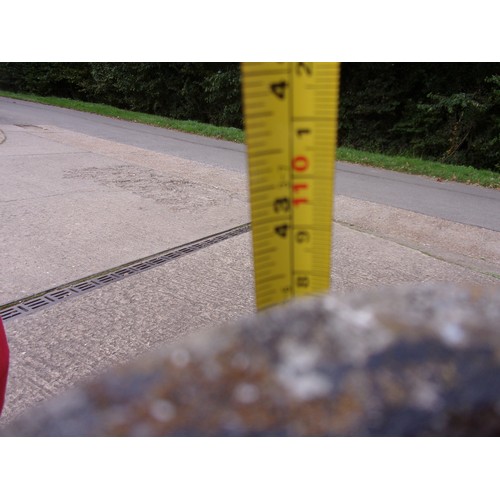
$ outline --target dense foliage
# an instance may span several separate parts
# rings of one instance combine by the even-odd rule
[[[179,119],[190,119],[220,125],[242,127],[239,65],[235,63],[0,63],[0,89],[78,99],[112,105],[130,110],[156,114]]]
[[[500,63],[358,63],[342,65],[342,73],[339,130],[339,142],[346,146],[380,152],[405,154],[452,163],[469,165],[500,171]]]
[[[342,68],[341,94],[339,116],[339,143],[344,146],[385,153],[410,155],[452,163],[466,164],[500,171],[500,63],[343,63]],[[190,119],[220,125],[242,127],[242,120],[239,65],[235,63],[0,63],[0,89],[72,98],[114,105],[118,107],[181,119]]]

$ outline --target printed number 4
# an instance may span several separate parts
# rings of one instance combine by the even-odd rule
[[[288,85],[288,83],[284,81],[279,82],[271,84],[270,86],[271,90],[278,98],[283,99],[284,99],[285,95],[285,90]]]

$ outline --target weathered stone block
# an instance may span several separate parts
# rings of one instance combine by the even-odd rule
[[[385,289],[343,297],[327,296],[294,302],[248,318],[232,326],[198,334],[175,344],[170,344],[92,380],[43,405],[14,422],[3,433],[7,435],[38,436],[434,436],[456,435],[479,436],[500,435],[500,287],[486,288],[431,284]]]

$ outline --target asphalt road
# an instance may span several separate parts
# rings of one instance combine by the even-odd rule
[[[500,191],[450,182],[439,182],[430,179],[358,165],[338,162],[336,170],[336,193],[353,198],[377,203],[443,219],[493,230],[500,231]],[[245,145],[198,136],[61,108],[0,97],[0,123],[16,125],[52,125],[91,136],[203,163],[242,173],[246,167]]]

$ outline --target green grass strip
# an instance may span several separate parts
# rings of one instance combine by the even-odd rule
[[[16,93],[0,90],[0,96],[61,107],[120,119],[170,129],[237,142],[244,142],[244,134],[241,129],[230,127],[219,127],[214,125],[202,123],[190,120],[179,120],[155,115],[132,111],[124,110],[110,105],[86,102],[66,98],[54,97],[44,97],[31,94]]]
[[[403,156],[394,156],[357,150],[340,146],[337,150],[337,160],[366,165],[410,174],[427,176],[442,181],[453,181],[491,188],[500,189],[500,173],[487,170],[477,169],[471,166],[454,165]],[[239,143],[243,143],[245,139],[244,132],[240,129],[232,127],[221,127],[189,120],[179,120],[138,112],[125,110],[108,105],[92,103],[57,97],[44,97],[31,94],[17,93],[0,90],[0,96],[58,106],[139,123],[196,134]]]
[[[489,170],[477,169],[471,166],[444,164],[438,162],[402,156],[393,156],[382,154],[365,152],[344,147],[339,147],[337,151],[337,159],[343,161],[367,165],[410,174],[428,176],[436,179],[439,181],[453,181],[462,183],[478,185],[490,188],[500,189],[500,173],[494,172]]]

